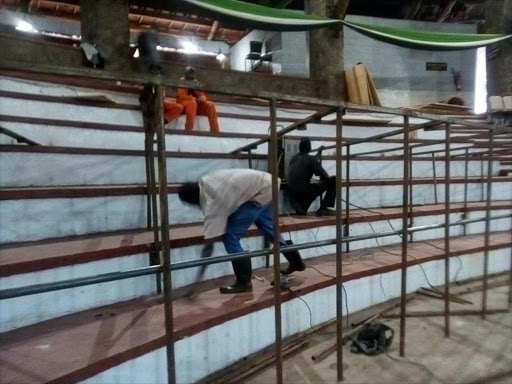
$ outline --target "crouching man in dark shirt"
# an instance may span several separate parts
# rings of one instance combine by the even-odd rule
[[[306,215],[309,208],[313,201],[319,196],[326,192],[326,193],[317,212],[317,216],[324,216],[329,214],[329,209],[334,207],[336,196],[336,179],[334,176],[330,177],[320,164],[318,158],[310,155],[311,147],[311,142],[309,138],[303,137],[300,142],[299,147],[299,153],[294,156],[290,161],[287,181],[289,194],[294,204],[297,214]],[[321,179],[318,183],[311,183],[311,179],[315,175]]]

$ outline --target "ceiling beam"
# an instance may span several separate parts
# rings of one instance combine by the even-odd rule
[[[208,41],[211,41],[215,35],[218,29],[220,24],[218,20],[215,20],[213,23],[207,38]]]
[[[293,2],[293,0],[282,0],[278,2],[275,7],[278,8],[285,8]]]
[[[446,21],[446,20],[450,15],[454,6],[456,5],[457,1],[458,0],[450,0],[445,7],[441,13],[439,17],[438,22],[442,23],[442,22]]]
[[[409,7],[409,8],[405,17],[406,20],[413,20],[416,16],[420,10],[423,4],[423,1],[421,0],[414,0]]]

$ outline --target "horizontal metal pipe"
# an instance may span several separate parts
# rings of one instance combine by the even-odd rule
[[[487,154],[491,151],[489,150],[484,148],[480,149],[485,151],[483,152],[473,152],[468,154],[469,157],[476,157]],[[512,148],[502,148],[500,149],[493,149],[493,153],[495,154],[508,153],[512,153]],[[453,158],[456,157],[465,156],[465,154],[456,154],[458,155],[454,155],[450,156]]]
[[[397,147],[389,149],[384,149],[372,151],[365,152],[352,155],[352,157],[367,155],[383,153],[402,150],[405,148],[402,145],[401,147]],[[429,146],[444,144],[446,142],[444,141],[435,141],[437,142],[429,143],[425,143],[414,145],[412,145],[408,148],[412,149]],[[444,148],[443,150],[434,150],[414,153],[415,155],[420,154],[434,153],[440,151],[438,152],[442,151],[445,152]],[[459,149],[463,149],[474,148],[471,146],[467,147],[456,147],[450,150],[453,151]]]
[[[489,150],[486,148],[476,147],[472,144],[468,146],[451,147],[450,151],[456,151],[461,150],[472,149],[476,151],[485,151],[483,152],[473,152],[474,155],[478,155],[485,154]],[[365,152],[352,155],[352,157],[367,155],[383,153],[401,150],[405,149],[402,145],[401,147],[394,147],[396,148],[378,150]],[[411,149],[422,147],[444,144],[445,140],[440,141],[436,141],[429,143],[424,143],[410,146]],[[439,149],[437,150],[433,150],[413,153],[416,155],[428,154],[446,152],[446,149]],[[495,151],[499,151],[504,152],[512,150],[512,148],[503,148]],[[454,155],[452,156],[458,156]]]
[[[329,115],[336,111],[336,108],[331,107],[324,110],[318,112],[308,117],[294,123],[284,128],[277,132],[277,137],[280,137],[288,133],[309,123],[320,120],[324,117]],[[260,145],[269,142],[269,138],[268,137],[259,140],[236,149],[229,153],[234,154],[258,147]]]
[[[479,155],[484,154],[489,150],[486,148],[480,148],[471,146],[467,146],[465,147],[456,147],[451,149],[451,152],[455,151],[468,149],[472,149],[476,151],[485,151],[483,152],[474,152],[470,153],[470,155],[474,154],[475,155]],[[427,154],[436,153],[446,152],[446,150],[444,149],[438,149],[440,150],[435,150],[419,152],[415,153],[415,155]]]
[[[361,144],[366,142],[380,139],[398,135],[404,133],[404,128],[368,137],[353,141],[343,143],[342,146],[345,146]],[[438,122],[429,122],[424,124],[415,125],[410,127],[409,132],[426,128],[441,124]],[[326,150],[331,149],[335,149],[337,145],[332,145],[330,146],[326,146],[322,149]],[[319,150],[319,148],[309,151],[311,152],[315,152]]]
[[[35,294],[43,293],[53,291],[78,287],[82,286],[102,283],[154,274],[163,272],[163,267],[160,265],[140,268],[119,272],[108,273],[95,276],[72,279],[47,283],[33,285],[22,287],[3,290],[0,291],[0,300]]]
[[[494,125],[484,122],[477,122],[455,117],[449,117],[427,113],[410,109],[400,109],[398,113],[396,108],[383,107],[379,106],[364,105],[352,103],[345,103],[345,107],[350,110],[369,112],[406,116],[445,123],[453,124],[485,129],[494,129]],[[512,129],[507,129],[502,130],[507,133],[511,133]]]
[[[397,130],[372,136],[353,141],[343,143],[342,146],[361,144],[380,139],[398,135],[403,133],[405,129],[399,129]],[[432,127],[441,124],[441,122],[435,120],[433,121],[413,126],[409,130],[409,132]],[[466,141],[471,140],[483,139],[487,138],[487,133],[483,134],[478,134],[467,136],[453,136],[457,138],[464,138]],[[395,148],[356,154],[352,156],[357,156],[398,150],[404,147],[398,147],[400,148]],[[417,145],[413,147],[427,146],[431,145],[442,144],[445,142],[441,140],[431,143]],[[495,135],[504,135],[508,134],[508,131],[504,131],[500,128],[496,128]],[[335,145],[323,147],[323,150],[336,149]],[[321,148],[311,149],[311,152],[316,152]],[[432,153],[430,152],[421,152],[424,153]],[[501,128],[506,129],[506,126]]]
[[[24,287],[0,290],[0,300],[72,288],[88,285],[119,280],[142,276],[163,272],[163,267],[158,265],[119,272],[108,273],[95,276],[34,285]],[[273,251],[269,249],[264,249],[257,251],[240,253],[175,263],[171,263],[171,271],[175,271],[180,270],[207,265],[268,255]],[[346,243],[398,235],[402,233],[401,229],[397,230],[346,237],[342,238],[342,243]],[[282,252],[301,250],[332,245],[336,244],[336,239],[325,240],[292,245],[280,248]],[[443,228],[446,224],[440,223],[408,228],[408,232],[412,233],[429,230]],[[462,225],[485,221],[485,217],[480,218],[468,219],[450,223],[450,226]],[[504,214],[491,217],[492,220],[512,218],[512,214]]]

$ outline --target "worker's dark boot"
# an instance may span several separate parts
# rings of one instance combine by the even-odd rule
[[[246,283],[242,283],[237,281],[236,283],[230,286],[226,287],[221,287],[220,289],[220,293],[225,294],[233,294],[247,292],[252,292],[253,288],[251,282]]]
[[[318,217],[322,217],[327,216],[330,214],[329,210],[326,208],[321,208],[317,210],[316,214]]]
[[[287,260],[289,264],[287,268],[280,271],[284,275],[288,275],[294,272],[299,271],[305,271],[306,267],[300,255],[299,251],[289,251],[287,252],[283,252],[283,254]],[[287,240],[285,245],[293,245],[293,242],[291,240]]]

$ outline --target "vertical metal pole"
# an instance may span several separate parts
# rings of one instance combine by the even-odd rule
[[[152,227],[152,210],[151,203],[152,195],[151,184],[151,180],[152,176],[150,170],[150,164],[149,164],[151,160],[149,156],[150,150],[149,146],[152,145],[152,137],[150,137],[150,129],[149,130],[145,123],[145,160],[146,182],[146,188],[147,222],[147,228],[149,231]],[[143,112],[146,113],[146,111]]]
[[[253,166],[252,157],[252,149],[249,149],[248,152],[248,161],[249,169],[252,169],[253,168],[252,164]]]
[[[280,237],[279,214],[279,189],[277,145],[277,131],[276,98],[270,100],[270,120],[271,124],[269,161],[271,162],[272,178],[272,193],[273,215],[273,238],[274,274],[274,289],[275,311],[275,332],[276,366],[276,384],[283,384],[283,367],[282,346],[281,301],[280,272],[280,245],[279,241]]]
[[[484,172],[484,164],[483,157],[484,156],[480,155],[481,163],[480,162],[481,168],[481,201],[484,201],[484,181],[485,177]]]
[[[409,227],[413,227],[413,203],[414,205],[413,198],[413,148],[410,148],[409,151],[409,205],[409,221],[408,225]],[[409,241],[412,242],[413,240],[413,235],[412,231],[409,235]]]
[[[451,125],[446,123],[445,128],[446,137],[445,140],[445,152],[446,150],[445,159],[445,228],[444,240],[445,252],[445,298],[444,306],[445,311],[444,315],[445,319],[445,337],[450,337],[450,317],[449,319],[450,303],[449,297],[450,289],[450,198],[451,156],[450,158],[451,150]]]
[[[350,226],[349,222],[350,218],[350,150],[351,146],[347,145],[346,150],[346,179],[345,184],[346,182],[345,192],[346,190],[345,197],[345,231],[344,235],[347,237],[350,236],[349,229],[350,231]],[[350,252],[350,244],[348,241],[346,244],[346,253]],[[340,205],[341,203],[341,197],[340,199]]]
[[[434,199],[436,206],[438,203],[438,196],[437,191],[438,193],[437,184],[436,170],[435,157],[435,153],[432,153],[432,166],[433,172],[434,190]]]
[[[336,131],[336,307],[337,321],[336,325],[337,341],[337,380],[342,382],[343,378],[343,318],[343,299],[342,290],[343,278],[342,274],[343,270],[342,265],[342,239],[343,235],[342,226],[342,165],[342,120],[344,113],[343,107],[337,108]]]
[[[467,219],[467,214],[468,194],[468,173],[469,169],[468,165],[469,159],[469,151],[467,148],[465,151],[465,163],[464,184],[464,204],[463,219]],[[467,233],[467,224],[463,224],[463,235],[465,236]]]
[[[158,216],[157,189],[155,167],[155,162],[154,145],[153,141],[154,137],[154,133],[152,130],[149,134],[149,140],[150,144],[148,150],[150,182],[150,191],[152,210],[153,214],[152,217],[153,221],[152,226],[154,238],[153,247],[152,251],[154,256],[152,260],[153,265],[163,264],[163,256],[160,252],[161,247],[160,240]],[[162,293],[162,274],[158,273],[156,276],[156,285],[157,293]]]
[[[145,155],[146,177],[147,213],[147,224],[148,230],[153,230],[154,237],[149,256],[150,265],[158,265],[163,263],[159,256],[159,250],[158,215],[157,206],[155,165],[154,144],[154,121],[151,117],[154,112],[153,107],[150,103],[153,96],[153,86],[146,86],[141,97],[141,104],[143,111],[143,118],[145,133]],[[156,282],[156,290],[159,295],[162,291],[162,274],[158,272],[155,276]]]
[[[491,128],[489,131],[489,143],[488,162],[487,179],[486,214],[485,227],[484,250],[484,271],[483,282],[482,305],[482,318],[486,319],[487,303],[488,277],[489,247],[490,243],[490,222],[491,210],[492,188],[493,159],[494,145],[494,132]]]
[[[408,194],[409,190],[408,186],[409,180],[409,116],[404,116],[404,140],[403,163],[403,203],[402,226],[402,253],[401,276],[401,280],[400,331],[400,356],[405,356],[405,342],[406,312],[407,277],[408,232],[408,206],[409,198]]]
[[[167,189],[166,148],[163,118],[163,87],[157,84],[154,88],[155,131],[157,136],[158,158],[159,189],[160,201],[160,224],[162,242],[161,248],[163,263],[164,302],[166,337],[166,345],[168,382],[171,384],[176,384],[175,365],[173,319],[172,288],[172,281],[170,253],[169,225],[168,193]]]
[[[509,308],[512,308],[512,247],[511,249],[510,261],[509,280],[509,289],[508,300]],[[511,222],[511,226],[512,228],[512,224]],[[512,237],[512,233],[511,231],[511,235]]]

